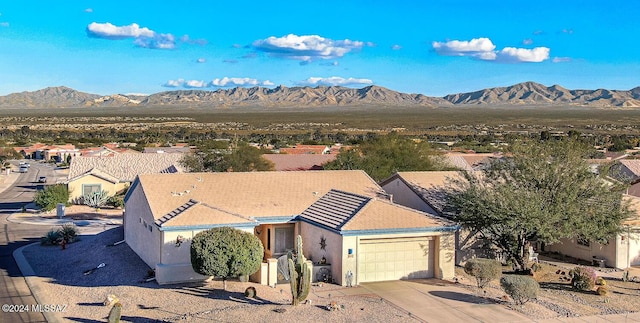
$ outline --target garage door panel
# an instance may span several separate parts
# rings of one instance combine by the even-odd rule
[[[358,257],[359,265],[359,282],[393,280],[408,278],[424,278],[433,277],[433,266],[434,262],[432,249],[434,244],[432,238],[398,238],[394,239],[376,239],[360,240],[360,256]]]

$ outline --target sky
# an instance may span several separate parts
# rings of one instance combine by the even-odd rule
[[[0,2],[0,95],[25,91],[33,91],[52,86],[66,86],[80,91],[104,95],[117,94],[150,94],[165,91],[191,89],[211,90],[259,86],[267,87],[322,86],[337,85],[355,88],[377,85],[401,92],[440,96],[532,81],[549,86],[557,84],[569,89],[605,89],[628,90],[640,85],[640,45],[638,41],[640,1],[622,0],[601,1],[585,0],[579,1],[409,0],[381,1],[376,0],[214,1],[74,1],[21,0]]]

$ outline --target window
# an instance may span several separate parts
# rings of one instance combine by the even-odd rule
[[[294,226],[287,227],[275,228],[275,247],[274,254],[285,254],[290,250],[294,250]]]
[[[96,193],[98,193],[102,191],[101,186],[101,184],[83,184],[82,189],[83,196],[90,195]]]
[[[587,239],[582,238],[578,238],[577,240],[577,244],[582,246],[589,247],[590,247],[590,241]]]

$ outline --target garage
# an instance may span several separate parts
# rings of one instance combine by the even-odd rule
[[[395,280],[413,278],[429,278],[434,277],[434,242],[433,237],[416,237],[412,238],[361,239],[359,243],[358,270],[358,283],[380,281]]]

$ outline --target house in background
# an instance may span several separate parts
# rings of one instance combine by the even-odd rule
[[[265,154],[261,156],[274,164],[274,170],[279,171],[311,170],[323,170],[323,165],[336,159],[337,155],[331,154],[304,154],[300,155],[294,154]]]
[[[26,158],[38,160],[43,160],[47,161],[54,160],[57,162],[65,161],[69,156],[74,157],[80,155],[80,151],[73,144],[55,145],[48,145],[40,143],[37,143],[27,147],[15,147],[14,149],[20,153]]]
[[[594,261],[594,265],[600,261],[607,266],[622,269],[640,265],[640,198],[633,196],[625,195],[624,199],[628,201],[633,212],[633,216],[623,222],[623,231],[614,238],[610,239],[607,244],[602,244],[592,241],[580,239],[561,239],[559,243],[544,246],[542,251],[556,252],[576,258],[588,261]]]
[[[151,173],[171,173],[182,172],[183,170],[179,162],[183,155],[181,154],[139,154],[117,154],[110,157],[87,157],[79,156],[71,159],[67,183],[70,193],[70,201],[77,203],[81,201],[83,196],[97,192],[106,191],[109,196],[113,196],[127,187],[133,182],[137,175]]]
[[[450,166],[458,169],[468,171],[476,171],[481,169],[493,160],[501,157],[501,155],[494,153],[467,153],[453,152],[449,152],[443,155],[445,160]]]
[[[328,154],[332,151],[328,146],[324,145],[306,145],[298,144],[294,147],[282,148],[279,149],[279,153],[284,154]]]
[[[337,284],[346,285],[346,274],[352,273],[354,285],[361,282],[416,277],[452,278],[454,274],[453,253],[453,238],[456,227],[447,221],[425,213],[392,204],[380,187],[364,171],[315,171],[148,174],[138,176],[125,197],[124,229],[126,242],[156,273],[156,280],[161,284],[206,279],[192,270],[190,259],[190,241],[198,232],[217,227],[227,226],[254,233],[265,247],[264,261],[259,272],[252,276],[253,281],[273,285],[277,280],[277,258],[293,249],[296,235],[302,235],[305,253],[318,269],[322,267]],[[323,256],[328,263],[321,266],[317,263]]]
[[[173,146],[171,147],[144,147],[143,152],[144,153],[183,153],[181,154],[193,152],[195,149],[195,147],[185,146]]]

